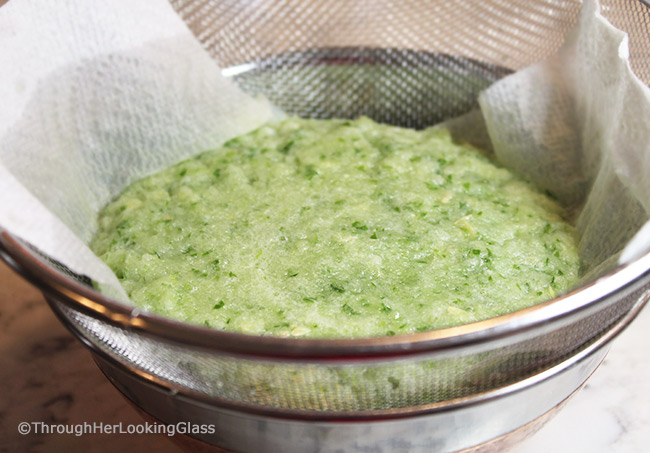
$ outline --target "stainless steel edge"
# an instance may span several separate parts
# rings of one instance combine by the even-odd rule
[[[156,419],[168,424],[190,423],[196,425],[213,424],[217,430],[213,433],[197,434],[191,436],[232,452],[251,453],[280,451],[290,453],[347,451],[352,452],[372,451],[379,452],[451,452],[474,447],[508,434],[550,412],[578,390],[598,367],[606,355],[608,348],[602,347],[594,350],[555,373],[547,373],[541,378],[531,380],[525,385],[517,385],[513,391],[501,391],[498,397],[483,399],[472,404],[399,418],[394,417],[386,419],[362,418],[355,420],[339,419],[329,421],[272,417],[264,414],[254,414],[207,404],[160,388],[99,357],[95,360],[102,371],[124,396]]]
[[[562,362],[539,373],[506,386],[468,396],[442,402],[411,407],[366,411],[344,412],[333,412],[297,410],[244,403],[207,395],[187,388],[181,388],[126,363],[120,361],[104,352],[91,341],[58,310],[53,300],[47,299],[56,315],[69,330],[97,355],[117,369],[158,388],[164,393],[202,403],[212,407],[218,407],[262,416],[304,420],[334,420],[383,419],[406,418],[429,413],[452,410],[483,403],[490,400],[502,398],[514,392],[518,392],[551,378],[556,374],[561,373],[608,345],[638,314],[650,298],[650,291],[644,297],[637,300],[633,307],[613,326],[599,338],[587,347]]]
[[[271,358],[293,357],[331,359],[374,357],[403,356],[428,351],[451,349],[461,345],[484,343],[534,329],[582,310],[594,309],[596,304],[631,285],[638,286],[650,283],[650,252],[631,263],[617,267],[605,276],[550,301],[506,315],[462,326],[428,332],[390,337],[321,340],[263,337],[215,330],[174,321],[127,306],[109,298],[63,274],[47,264],[7,231],[0,229],[0,256],[19,273],[44,292],[70,307],[109,324],[159,338],[167,342],[202,348],[208,350]]]

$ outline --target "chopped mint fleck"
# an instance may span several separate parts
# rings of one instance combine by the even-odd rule
[[[291,140],[289,141],[279,149],[280,152],[285,154],[288,153],[293,146],[295,142],[294,140]]]
[[[305,175],[308,180],[311,180],[314,176],[318,175],[318,171],[315,169],[314,165],[307,165],[305,171]]]
[[[336,292],[341,293],[345,292],[345,289],[342,287],[335,284],[330,284],[330,288]]]

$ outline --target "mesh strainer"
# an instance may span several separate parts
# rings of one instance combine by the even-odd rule
[[[581,386],[605,355],[607,343],[632,319],[650,296],[650,254],[556,300],[505,316],[460,327],[399,337],[350,340],[319,340],[262,338],[184,325],[120,305],[93,291],[87,278],[71,274],[3,231],[0,246],[3,258],[43,290],[55,313],[95,354],[101,368],[124,394],[152,415],[165,422],[215,423],[220,429],[214,434],[197,432],[196,437],[232,451],[452,451],[478,446],[528,425],[557,406]],[[503,76],[553,54],[577,18],[581,3],[575,0],[407,1],[188,0],[171,2],[219,65],[247,92],[263,94],[287,113],[317,118],[369,116],[379,121],[411,127],[425,127],[474,109],[479,91]],[[604,0],[602,13],[616,26],[630,33],[631,64],[644,83],[650,82],[650,8],[636,0]]]

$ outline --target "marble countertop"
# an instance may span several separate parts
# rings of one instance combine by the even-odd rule
[[[79,451],[94,452],[155,450],[162,453],[181,451],[170,439],[163,435],[94,434],[81,436],[67,435],[19,435],[17,428],[20,421],[74,424],[88,422],[138,424],[144,422],[138,412],[124,400],[97,368],[89,353],[56,319],[40,293],[0,262],[0,381],[3,387],[0,393],[0,451]],[[583,388],[562,411],[538,432],[514,449],[516,453],[568,452],[575,453],[633,453],[650,451],[650,357],[647,350],[650,345],[650,309],[646,308],[629,328],[616,339],[605,361]]]

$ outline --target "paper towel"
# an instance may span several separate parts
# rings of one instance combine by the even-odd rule
[[[115,288],[121,300],[127,300],[115,276],[86,246],[96,228],[96,213],[127,185],[137,179],[257,127],[270,119],[274,114],[267,100],[253,98],[221,75],[219,67],[204,51],[166,0],[95,2],[74,0],[63,2],[40,1],[12,2],[0,9],[0,75],[4,85],[0,143],[0,226],[35,246],[76,273],[89,276],[100,285]]]
[[[579,21],[558,53],[547,60],[502,79],[480,95],[479,101],[497,159],[551,193],[575,213],[577,229],[580,237],[579,248],[584,275],[588,277],[604,272],[619,262],[628,262],[650,251],[649,227],[641,227],[648,222],[650,209],[650,90],[633,73],[630,67],[627,35],[604,20],[596,0],[585,0]]]

